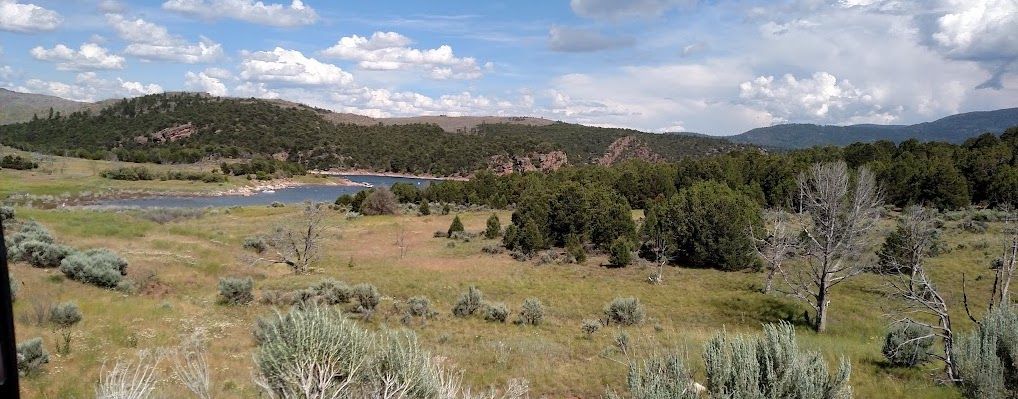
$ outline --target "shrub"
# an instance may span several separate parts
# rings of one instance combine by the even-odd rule
[[[278,208],[285,207],[285,204],[281,202],[277,201],[273,201],[269,206],[273,208]]]
[[[126,273],[127,262],[113,252],[103,248],[74,253],[67,257],[61,262],[60,269],[68,278],[101,287],[108,288],[116,287]]]
[[[620,237],[613,241],[609,249],[609,264],[616,266],[627,266],[632,262],[634,246],[630,240]]]
[[[479,289],[474,286],[470,286],[467,291],[461,295],[454,306],[452,311],[453,315],[460,317],[465,317],[474,314],[479,309],[483,302],[483,294]]]
[[[30,375],[42,370],[43,365],[49,362],[49,355],[43,346],[43,342],[41,337],[36,337],[17,345],[17,367],[19,375]]]
[[[645,360],[642,364],[630,363],[627,380],[629,392],[633,398],[652,399],[696,399],[700,397],[699,393],[693,383],[692,377],[680,356],[673,353],[662,355],[657,355]],[[609,390],[608,399],[618,399],[619,395]],[[720,397],[742,398],[733,395]]]
[[[486,303],[484,307],[484,319],[488,321],[503,323],[506,321],[510,312],[507,306],[503,303]]]
[[[0,221],[4,221],[4,222],[12,220],[15,218],[15,211],[13,207],[7,206],[0,206]]]
[[[243,248],[253,251],[256,253],[261,254],[265,252],[269,248],[263,237],[259,237],[247,237],[242,244]]]
[[[356,374],[370,356],[373,344],[371,335],[333,308],[312,306],[305,308],[293,308],[286,314],[277,313],[266,319],[259,320],[254,335],[258,346],[254,355],[259,385],[273,397],[303,397],[303,386],[314,381],[319,397],[338,397],[348,389],[345,385],[355,381]]]
[[[1018,396],[1018,366],[1014,363],[1018,356],[1018,307],[1010,304],[1002,304],[989,311],[974,332],[958,337],[954,353],[959,374],[962,380],[960,386],[964,397],[969,398],[1008,399]]]
[[[531,297],[524,300],[516,323],[530,325],[538,325],[544,320],[544,305],[539,299]]]
[[[7,169],[26,170],[38,168],[38,163],[19,155],[5,155],[0,161],[0,169]]]
[[[32,240],[28,240],[20,243],[14,252],[19,256],[16,260],[25,261],[34,267],[43,268],[51,268],[58,267],[62,260],[74,252],[74,249],[69,246],[41,241]]]
[[[501,226],[499,218],[496,214],[492,214],[487,220],[486,225],[486,229],[484,233],[485,238],[490,239],[494,239],[501,235]]]
[[[393,215],[398,213],[399,207],[399,203],[395,195],[388,188],[382,187],[371,190],[360,206],[359,212],[365,215]]]
[[[429,318],[435,316],[435,313],[432,309],[430,301],[425,296],[416,296],[408,299],[406,313],[408,316],[415,317]]]
[[[441,215],[448,215],[451,211],[451,205],[447,203],[444,203],[442,206],[441,211]]]
[[[624,298],[618,297],[604,307],[604,313],[606,324],[617,324],[627,326],[642,323],[645,317],[645,311],[642,305],[637,298],[631,297]]]
[[[362,283],[354,286],[353,289],[353,294],[358,303],[358,310],[362,312],[370,312],[374,310],[380,302],[381,297],[379,292],[375,286],[367,283]]]
[[[51,244],[55,241],[49,231],[40,224],[34,221],[29,221],[22,226],[19,232],[12,235],[6,241],[8,254],[8,258],[15,261],[28,261],[32,254],[21,246],[29,242],[38,242]]]
[[[581,330],[588,338],[594,334],[600,329],[601,325],[600,321],[591,319],[584,319],[581,324]]]
[[[447,237],[453,237],[454,233],[461,233],[465,231],[462,223],[458,215],[456,215],[450,225],[447,231]]]
[[[230,305],[246,305],[253,301],[254,297],[252,292],[253,282],[250,277],[242,278],[224,277],[219,280],[218,288],[219,290],[219,303]]]
[[[412,332],[371,334],[333,308],[312,306],[305,308],[293,308],[286,314],[277,313],[272,317],[259,321],[255,334],[258,346],[255,352],[256,381],[271,397],[332,398],[444,398],[459,397],[460,388],[456,382],[448,379],[449,374],[430,353],[422,349]],[[309,386],[315,387],[310,396],[305,389]]]
[[[49,321],[56,326],[60,328],[68,328],[76,324],[81,321],[82,315],[77,305],[72,302],[64,302],[66,303],[57,304],[52,306],[49,312]]]
[[[419,214],[423,216],[427,216],[431,214],[430,206],[428,201],[427,200],[423,200],[419,203],[418,210]]]
[[[927,362],[931,355],[930,349],[934,342],[934,335],[929,327],[909,322],[895,325],[887,334],[881,351],[891,365],[911,367]]]
[[[312,292],[316,295],[321,303],[331,305],[343,303],[349,303],[353,297],[353,289],[344,282],[331,279],[326,279],[311,287]]]
[[[794,328],[786,322],[765,325],[763,334],[758,336],[730,336],[725,332],[717,333],[705,346],[703,357],[706,365],[706,385],[711,397],[758,398],[851,398],[851,388],[849,384],[851,364],[843,358],[837,372],[831,377],[827,363],[822,355],[816,352],[800,350],[795,335]]]

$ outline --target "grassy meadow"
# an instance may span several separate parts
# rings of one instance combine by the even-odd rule
[[[481,249],[497,242],[478,238],[467,242],[433,237],[433,232],[446,230],[454,215],[362,217],[348,220],[337,211],[329,211],[323,256],[311,275],[294,276],[284,267],[250,263],[241,244],[244,239],[294,219],[302,211],[298,204],[280,208],[252,207],[208,210],[203,216],[159,224],[134,211],[15,207],[18,220],[34,219],[50,229],[58,241],[79,248],[108,247],[129,261],[128,278],[139,284],[138,293],[130,295],[65,279],[59,271],[15,263],[10,269],[20,288],[14,310],[19,341],[41,336],[51,357],[44,371],[21,380],[25,398],[90,397],[101,370],[119,358],[132,359],[139,350],[162,352],[176,347],[183,337],[200,328],[209,336],[209,357],[215,397],[256,397],[259,393],[252,382],[254,342],[251,331],[257,319],[274,311],[271,305],[226,306],[217,304],[217,282],[223,276],[249,276],[254,279],[256,299],[263,290],[304,288],[326,278],[376,285],[384,297],[372,319],[361,322],[373,328],[408,328],[416,331],[423,345],[464,371],[465,379],[475,387],[501,386],[510,378],[527,378],[533,397],[566,398],[598,398],[608,387],[623,388],[627,362],[659,351],[676,350],[686,353],[697,380],[703,381],[702,343],[716,331],[757,332],[763,323],[787,320],[795,323],[803,346],[823,352],[833,364],[840,355],[850,358],[853,368],[851,382],[857,398],[959,398],[957,389],[937,384],[941,369],[936,362],[913,370],[886,366],[880,351],[893,302],[885,296],[886,277],[865,274],[835,288],[828,333],[816,335],[804,323],[805,306],[781,295],[760,293],[762,273],[666,267],[663,284],[649,284],[650,265],[607,269],[604,256],[592,256],[584,265],[520,263],[507,254],[487,255]],[[1002,247],[1001,224],[991,223],[986,233],[968,233],[949,217],[942,232],[947,251],[931,261],[930,269],[953,310],[954,321],[961,332],[973,329],[962,308],[961,278],[966,274],[971,303],[985,304],[993,275],[988,266]],[[138,188],[178,190],[177,182],[100,182],[88,171],[91,161],[70,160],[61,173],[0,171],[0,198],[12,192],[54,193],[101,184],[141,183]],[[478,317],[463,319],[450,315],[455,299],[472,284],[483,290],[486,300],[506,303],[515,314],[526,297],[538,297],[546,307],[545,322],[538,326],[490,323]],[[635,296],[644,304],[649,320],[635,327],[605,327],[589,338],[580,331],[582,320],[599,318],[605,304],[618,296]],[[73,328],[70,354],[56,354],[59,331],[33,321],[37,306],[72,300],[79,305],[85,318]],[[403,324],[401,305],[417,294],[428,297],[440,315],[424,323]],[[183,388],[173,379],[170,359],[161,361],[159,390],[165,397],[178,397]],[[460,215],[468,231],[482,232],[490,212],[468,212]],[[624,353],[615,346],[614,339],[623,330],[633,342]],[[409,247],[401,259],[396,239],[402,231]],[[882,224],[882,235],[894,225],[890,218]],[[499,211],[504,226],[510,213]]]

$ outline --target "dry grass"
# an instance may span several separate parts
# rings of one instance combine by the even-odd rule
[[[879,351],[887,322],[882,277],[868,275],[835,288],[829,335],[817,336],[801,325],[804,307],[788,299],[760,294],[761,274],[667,267],[662,285],[646,284],[652,268],[607,269],[598,265],[606,259],[594,256],[585,265],[542,265],[516,262],[507,255],[484,255],[480,249],[492,241],[477,239],[467,243],[432,237],[433,231],[446,229],[453,216],[378,216],[346,221],[338,214],[329,214],[325,254],[313,276],[292,276],[282,267],[247,264],[241,244],[245,238],[292,218],[300,210],[293,206],[282,208],[255,207],[234,209],[161,225],[134,216],[82,210],[17,210],[20,218],[36,218],[52,230],[60,241],[79,247],[108,246],[129,259],[129,278],[149,281],[140,294],[126,295],[52,277],[59,273],[18,264],[12,266],[14,276],[24,283],[15,307],[16,320],[31,312],[32,301],[76,301],[85,317],[76,327],[70,355],[53,355],[46,372],[23,381],[25,397],[89,397],[103,362],[133,355],[139,349],[172,348],[195,329],[204,329],[211,340],[208,354],[214,397],[249,397],[257,395],[251,380],[252,324],[272,309],[260,303],[245,307],[215,305],[217,280],[223,276],[252,276],[257,290],[302,288],[330,276],[353,284],[364,282],[375,284],[385,297],[369,325],[402,328],[397,304],[419,294],[428,297],[440,316],[414,327],[424,344],[466,370],[467,380],[476,386],[501,385],[510,377],[528,378],[535,396],[599,398],[607,385],[618,387],[624,383],[626,357],[610,350],[617,327],[604,328],[588,340],[580,329],[582,320],[599,317],[603,306],[616,296],[636,296],[645,304],[649,320],[640,326],[626,328],[637,354],[676,348],[687,351],[695,368],[703,341],[717,330],[756,331],[762,323],[784,320],[795,321],[806,346],[819,349],[833,359],[844,353],[853,361],[852,383],[858,398],[909,397],[957,398],[957,390],[933,383],[936,365],[912,371],[885,367]],[[949,227],[946,236],[952,247],[966,245],[934,260],[931,268],[956,312],[956,323],[966,330],[972,327],[959,308],[961,272],[969,274],[970,292],[982,294],[992,278],[986,262],[998,253],[997,224],[987,234],[973,235]],[[449,314],[454,300],[470,285],[477,285],[489,300],[506,302],[515,314],[525,297],[539,297],[547,308],[545,323],[536,327],[489,323],[479,319],[457,319]],[[18,321],[19,340],[41,335],[52,354],[58,336],[52,329]],[[165,393],[183,392],[164,361],[158,389]],[[468,231],[483,231],[488,212],[460,215]],[[407,231],[408,251],[402,260],[395,242],[399,229]],[[976,295],[975,303],[984,303],[985,295]]]

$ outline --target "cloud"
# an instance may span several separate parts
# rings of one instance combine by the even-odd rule
[[[626,47],[633,45],[634,41],[631,37],[611,37],[594,30],[553,26],[549,32],[549,37],[548,42],[550,50],[562,52],[591,52]]]
[[[936,18],[936,30],[931,34],[933,46],[944,53],[950,58],[980,62],[992,71],[992,76],[976,88],[1003,88],[1002,77],[1005,73],[1015,72],[1013,65],[1018,59],[1018,3],[1013,0],[950,0],[946,3],[949,11]]]
[[[266,4],[261,1],[245,0],[168,0],[161,5],[163,9],[210,20],[225,18],[229,18],[258,24],[281,27],[290,27],[314,24],[319,19],[315,10],[303,4],[302,0],[293,0],[288,7],[281,4]]]
[[[0,0],[0,30],[27,33],[53,30],[62,23],[63,19],[57,12],[41,7],[31,3],[25,4],[19,3],[13,0]]]
[[[123,69],[125,58],[114,54],[110,54],[108,50],[95,43],[83,43],[77,51],[60,43],[51,49],[46,49],[40,46],[32,49],[30,53],[33,57],[39,60],[57,63],[57,69],[73,71]]]
[[[163,88],[156,84],[145,84],[134,81],[128,81],[118,78],[114,81],[100,78],[95,72],[83,72],[76,75],[75,82],[70,84],[56,81],[48,81],[37,79],[30,79],[14,89],[18,91],[51,95],[73,100],[91,102],[109,98],[138,96],[163,92]]]
[[[275,99],[281,97],[278,92],[268,89],[265,83],[257,82],[245,82],[235,87],[234,94],[239,97],[250,97],[268,99]]]
[[[306,57],[299,51],[276,47],[273,51],[246,52],[240,66],[240,77],[246,81],[267,82],[274,82],[301,85],[316,86],[345,86],[351,84],[354,77],[349,73],[334,65],[321,62],[313,58]]]
[[[606,19],[647,18],[660,16],[669,10],[677,7],[695,4],[697,0],[571,0],[570,5],[573,11],[578,15],[589,18]]]
[[[134,20],[128,19],[119,14],[107,14],[107,19],[119,36],[130,43],[125,49],[124,53],[146,60],[159,60],[192,64],[212,62],[221,57],[223,53],[221,44],[201,36],[198,43],[190,43],[179,36],[170,34],[166,28],[139,18]]]
[[[205,72],[196,73],[189,71],[185,75],[185,85],[188,89],[202,91],[214,96],[226,96],[228,92],[225,84],[218,78],[211,76]]]
[[[403,70],[422,69],[429,72],[429,76],[435,79],[477,79],[483,75],[483,71],[474,58],[468,57],[456,57],[449,45],[442,45],[437,48],[424,50],[408,47],[413,42],[407,37],[395,32],[374,32],[370,38],[356,35],[341,38],[337,43],[321,52],[322,56],[357,61],[359,68],[367,70]]]
[[[888,110],[882,104],[882,99],[879,93],[858,88],[846,80],[840,81],[828,72],[816,72],[811,77],[798,79],[790,74],[786,74],[780,79],[776,79],[772,76],[763,76],[741,83],[739,98],[747,105],[761,109],[772,115],[776,122],[813,122],[822,123],[832,120],[853,123],[889,123],[895,121],[901,109]]]

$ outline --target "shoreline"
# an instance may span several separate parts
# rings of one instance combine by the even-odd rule
[[[428,174],[420,175],[391,172],[382,172],[363,170],[336,170],[330,169],[328,170],[309,170],[308,174],[330,176],[368,176],[387,177],[408,178],[426,180],[449,181],[468,181],[470,178],[455,176],[437,176]]]

